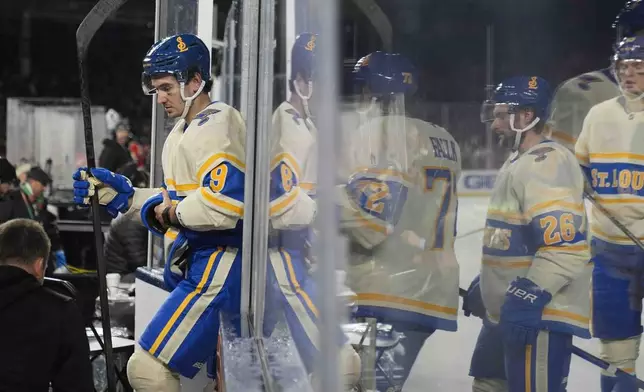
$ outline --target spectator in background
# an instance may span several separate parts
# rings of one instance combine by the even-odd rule
[[[26,180],[20,184],[20,188],[8,192],[0,203],[0,223],[6,222],[12,219],[21,218],[26,218],[34,220],[41,223],[51,242],[52,253],[50,259],[52,262],[48,264],[49,268],[48,272],[67,272],[67,264],[55,216],[46,209],[46,201],[43,195],[46,188],[51,183],[51,179],[44,170],[36,166],[30,169],[26,174]]]
[[[99,166],[116,173],[120,168],[133,161],[128,146],[131,138],[129,125],[124,122],[120,122],[116,127],[112,135],[112,139],[104,139],[103,144],[104,146],[99,158]]]
[[[139,216],[135,214],[121,214],[113,220],[112,220],[105,244],[104,251],[105,259],[108,273],[117,273],[121,274],[123,282],[127,283],[134,282],[134,274],[137,268],[147,264],[147,247],[148,231],[141,223]],[[131,162],[119,170],[119,173],[127,177],[132,183],[133,187],[148,188],[149,177],[146,172],[137,168],[136,162]]]
[[[16,176],[16,171],[13,165],[4,157],[0,157],[0,200],[2,200],[6,194],[14,188],[17,184],[18,180]]]
[[[24,183],[25,182],[27,178],[27,174],[32,167],[33,165],[29,163],[23,163],[19,165],[18,165],[15,172],[20,184]]]
[[[83,320],[79,310],[72,298],[60,294],[43,286],[47,258],[50,252],[50,242],[41,225],[31,220],[17,219],[0,225],[0,321],[0,345],[2,352],[0,359],[0,391],[49,391],[50,383],[53,391],[78,392],[93,391],[92,369],[90,364],[89,349]]]

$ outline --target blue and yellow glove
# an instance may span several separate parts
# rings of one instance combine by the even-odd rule
[[[134,195],[134,189],[129,179],[122,175],[114,173],[104,168],[92,168],[90,176],[86,167],[81,167],[73,174],[74,202],[80,205],[89,206],[91,196],[98,192],[99,204],[107,207],[107,211],[112,217],[116,217],[119,212],[126,212],[129,207],[129,199]]]
[[[542,314],[545,307],[552,299],[552,295],[527,278],[518,278],[511,283],[506,292],[505,301],[501,308],[500,323],[504,338],[507,342],[518,345],[526,345],[536,343],[537,337],[539,332],[542,328]]]

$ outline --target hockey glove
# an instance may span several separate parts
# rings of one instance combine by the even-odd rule
[[[73,174],[74,202],[79,205],[88,206],[90,203],[90,197],[98,191],[99,204],[106,206],[108,212],[112,217],[116,217],[119,212],[127,212],[130,197],[134,195],[134,189],[129,179],[119,174],[116,174],[104,168],[91,168],[91,175],[88,175],[87,168],[81,167]]]
[[[518,278],[511,283],[506,292],[505,301],[501,308],[500,323],[504,338],[508,343],[522,346],[535,343],[540,329],[541,329],[542,314],[545,307],[552,299],[552,295],[527,278]]]
[[[472,314],[476,317],[484,319],[486,315],[486,310],[483,302],[479,284],[480,280],[480,275],[477,275],[471,283],[467,291],[467,295],[463,299],[463,304],[462,308],[466,317]]]

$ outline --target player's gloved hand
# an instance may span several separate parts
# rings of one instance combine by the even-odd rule
[[[130,198],[134,193],[134,189],[129,179],[119,174],[116,174],[104,168],[92,168],[90,176],[86,167],[81,167],[73,174],[74,200],[76,204],[87,206],[90,202],[90,197],[98,191],[99,204],[106,206],[108,212],[112,217],[116,217],[119,212],[126,212],[128,208]]]
[[[482,298],[480,287],[480,275],[477,275],[471,283],[467,291],[467,295],[463,299],[463,304],[462,308],[466,317],[472,314],[477,317],[484,319],[486,315],[486,310]]]
[[[517,345],[524,345],[536,343],[538,333],[541,328],[542,314],[545,307],[552,299],[552,295],[527,278],[519,278],[519,277],[511,283],[506,292],[505,301],[501,308],[500,323],[504,340]]]

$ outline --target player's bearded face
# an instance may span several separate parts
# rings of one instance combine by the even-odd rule
[[[621,60],[616,66],[616,71],[621,88],[627,93],[635,95],[639,95],[644,93],[644,61],[640,60]]]
[[[509,106],[505,104],[496,104],[493,111],[494,119],[491,126],[492,130],[496,133],[500,140],[500,144],[503,144],[504,141],[513,137],[515,132],[511,130],[510,125],[510,119]]]
[[[181,97],[180,90],[180,84],[174,76],[164,76],[152,79],[152,84],[157,93],[157,102],[162,105],[170,118],[180,117],[183,112],[185,103]],[[188,89],[189,85],[185,87]]]

